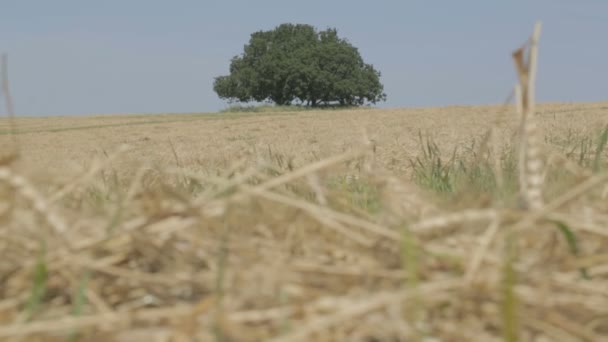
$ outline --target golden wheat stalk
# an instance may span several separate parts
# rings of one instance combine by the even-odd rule
[[[16,136],[16,128],[14,110],[12,98],[10,91],[8,72],[8,56],[4,53],[1,57],[0,66],[1,87],[0,92],[0,98],[4,98],[4,101],[8,117],[12,142],[12,151],[11,151],[5,155],[0,155],[0,165],[4,165],[9,164],[19,156],[18,144]]]
[[[541,145],[541,141],[537,126],[534,118],[535,110],[535,87],[538,51],[538,41],[540,36],[541,24],[537,23],[529,43],[529,55],[527,61],[524,61],[524,47],[517,49],[513,54],[514,59],[519,78],[519,85],[515,87],[516,101],[516,106],[520,119],[520,139],[519,168],[520,194],[524,208],[536,210],[543,207],[543,203],[542,188],[544,179],[543,174],[543,166]]]
[[[29,202],[30,202],[34,210],[52,227],[55,232],[61,236],[67,231],[67,226],[60,216],[53,212],[45,199],[27,179],[15,173],[7,167],[0,167],[0,182],[6,183]]]

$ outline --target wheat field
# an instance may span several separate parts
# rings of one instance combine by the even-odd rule
[[[600,341],[608,338],[608,186],[608,128],[608,103],[539,104],[536,111],[543,169],[542,207],[532,210],[523,206],[517,179],[518,116],[512,106],[457,106],[437,108],[336,110],[254,113],[132,115],[32,118],[0,119],[1,166],[0,173],[0,340],[35,341]]]
[[[510,140],[519,124],[511,106],[453,106],[440,108],[398,109],[359,109],[355,110],[259,113],[132,115],[105,115],[77,117],[18,118],[16,122],[18,141],[23,151],[21,160],[27,169],[64,174],[66,169],[83,169],[96,157],[103,158],[105,154],[115,151],[123,144],[132,147],[118,163],[148,163],[165,166],[176,165],[173,147],[180,160],[180,165],[190,169],[202,169],[222,168],[240,159],[255,159],[255,155],[269,150],[293,159],[295,164],[299,165],[345,152],[363,143],[362,131],[366,131],[377,146],[377,158],[391,170],[406,171],[409,166],[408,159],[420,152],[419,134],[431,135],[445,151],[470,143],[481,136],[497,121],[504,133],[503,138]],[[584,104],[546,104],[539,108],[538,117],[547,135],[561,136],[586,134],[605,125],[608,103],[588,103]],[[4,119],[0,123],[0,138],[3,146],[10,147],[11,139],[9,121]]]

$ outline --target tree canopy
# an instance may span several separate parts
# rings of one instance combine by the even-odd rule
[[[300,24],[283,24],[270,31],[260,31],[253,33],[242,54],[231,59],[229,75],[216,77],[214,81],[214,90],[220,98],[232,101],[247,102],[251,101],[264,102],[273,102],[279,105],[289,105],[296,102],[312,106],[323,105],[340,105],[347,106],[362,105],[367,102],[376,103],[386,99],[380,79],[380,73],[370,64],[364,63],[359,51],[346,40],[339,37],[336,29],[331,28],[323,31],[317,31],[313,26]]]

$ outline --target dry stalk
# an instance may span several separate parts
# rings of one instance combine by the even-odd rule
[[[172,286],[181,283],[191,283],[197,281],[196,277],[185,276],[178,274],[152,274],[130,270],[124,268],[106,265],[100,265],[91,261],[79,259],[70,260],[70,264],[114,276],[131,280],[136,282],[148,284],[154,284],[168,286]]]
[[[486,255],[489,251],[489,247],[495,238],[499,230],[500,226],[500,220],[501,219],[497,218],[491,222],[489,226],[479,240],[479,247],[475,250],[467,268],[464,278],[465,285],[470,285],[474,279],[474,278]]]
[[[608,173],[597,175],[574,187],[570,190],[539,209],[524,216],[521,220],[514,224],[512,228],[514,233],[528,228],[538,220],[550,214],[556,210],[579,197],[592,190],[596,187],[608,181]]]
[[[316,218],[323,218],[321,222],[328,222],[323,220],[329,219],[350,225],[359,227],[365,231],[396,241],[400,241],[400,235],[396,232],[378,224],[371,222],[321,206],[308,202],[266,190],[269,185],[277,186],[278,182],[272,182],[268,182],[254,187],[243,184],[238,185],[239,190],[246,194],[253,195],[275,202],[284,204],[307,212]],[[220,178],[200,175],[194,172],[183,171],[186,176],[198,179],[204,179],[221,185],[227,182]],[[349,231],[347,237],[352,238],[353,232]],[[303,176],[306,173],[297,173]],[[329,163],[323,163],[323,165],[329,165]]]
[[[442,215],[442,216],[426,219],[418,222],[411,225],[411,231],[422,236],[429,236],[444,233],[443,229],[451,227],[458,224],[470,222],[483,221],[493,221],[497,219],[500,214],[498,210],[494,209],[470,209],[464,211]]]
[[[397,303],[409,300],[416,295],[420,296],[433,296],[440,292],[448,291],[456,289],[461,285],[456,281],[437,281],[439,282],[421,285],[417,290],[416,293],[408,291],[375,294],[371,298],[345,305],[335,313],[327,317],[319,317],[293,331],[295,332],[270,340],[274,342],[308,341],[312,335],[323,331],[346,321],[350,321],[357,317],[388,306]]]
[[[306,211],[314,217],[329,218],[349,225],[356,226],[367,232],[396,241],[400,241],[400,234],[381,225],[371,222],[346,214],[338,212],[326,207],[322,207],[305,201],[296,199],[283,195],[263,190],[257,187],[249,187],[243,185],[239,187],[246,193],[260,197]],[[349,231],[347,237],[351,238],[352,231]]]
[[[12,139],[12,148],[14,150],[6,155],[2,155],[0,161],[0,165],[4,165],[9,164],[17,158],[19,154],[19,146],[17,141],[15,117],[14,108],[10,88],[8,69],[8,56],[4,53],[1,57],[0,73],[0,77],[2,77],[1,85],[0,98],[4,98],[5,106],[9,121],[10,131]]]
[[[13,188],[16,192],[20,194],[29,202],[30,202],[33,208],[51,227],[57,235],[62,236],[68,231],[67,226],[59,215],[52,211],[49,205],[45,199],[28,180],[20,175],[16,174],[7,167],[0,167],[0,180],[6,183]]]
[[[103,313],[96,315],[76,317],[66,317],[55,320],[16,324],[0,326],[0,338],[15,337],[43,333],[59,333],[74,329],[81,329],[105,325],[129,325],[135,322],[156,322],[163,319],[176,319],[190,315],[194,308],[191,306],[174,306],[169,308],[147,309],[131,312],[115,312]]]
[[[314,163],[309,164],[301,168],[274,178],[255,187],[256,190],[268,190],[278,186],[308,175],[320,170],[361,156],[363,152],[359,150],[354,150],[336,156],[324,159]]]
[[[521,196],[524,206],[529,209],[536,210],[543,206],[542,185],[543,187],[543,164],[541,146],[541,140],[536,123],[535,116],[535,85],[537,64],[538,42],[540,36],[541,24],[537,23],[530,40],[529,55],[527,62],[524,59],[524,47],[514,51],[513,56],[519,78],[519,86],[515,88],[516,99],[518,103],[517,108],[518,114],[521,110],[520,137],[520,156],[519,154]]]

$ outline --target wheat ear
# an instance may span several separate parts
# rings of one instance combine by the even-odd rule
[[[519,78],[519,85],[515,88],[516,100],[516,106],[520,119],[519,179],[520,181],[520,194],[524,208],[535,210],[543,207],[543,203],[542,188],[544,179],[543,174],[543,166],[541,144],[540,137],[534,116],[535,112],[535,88],[538,48],[538,41],[540,36],[541,24],[537,22],[529,44],[529,55],[527,61],[524,61],[524,47],[520,48],[513,53],[513,57],[515,62]]]

